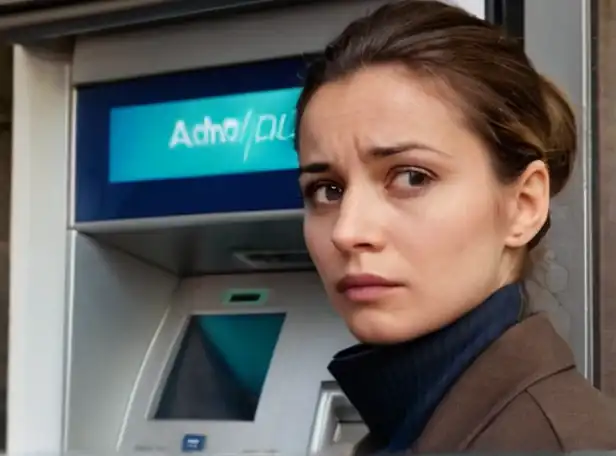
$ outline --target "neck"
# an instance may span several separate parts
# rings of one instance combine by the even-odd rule
[[[410,447],[419,436],[438,405],[450,388],[471,363],[492,343],[519,320],[522,304],[520,284],[513,284],[501,288],[476,308],[448,326],[415,340],[388,346],[356,345],[337,354],[329,365],[329,369],[343,391],[356,408],[370,430],[372,438],[390,451],[402,451]]]

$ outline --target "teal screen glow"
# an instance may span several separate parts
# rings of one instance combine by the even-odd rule
[[[190,319],[177,355],[172,362],[172,368],[163,388],[162,396],[155,415],[155,420],[174,420],[253,421],[285,318],[283,313],[210,315],[194,316]]]
[[[290,88],[180,101],[112,108],[110,115],[109,170],[109,182],[121,183],[286,170],[298,168],[297,155],[294,148],[294,133],[295,109],[301,88]]]

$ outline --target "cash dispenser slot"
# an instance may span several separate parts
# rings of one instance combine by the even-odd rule
[[[309,455],[351,455],[356,444],[368,433],[368,429],[357,411],[335,382],[324,382],[320,391],[309,449]]]

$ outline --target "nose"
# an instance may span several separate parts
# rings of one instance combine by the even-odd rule
[[[349,253],[361,251],[379,251],[383,249],[385,242],[384,230],[382,225],[383,219],[379,210],[379,198],[364,191],[352,191],[347,190],[344,195],[332,235],[332,241],[338,250],[345,253]]]

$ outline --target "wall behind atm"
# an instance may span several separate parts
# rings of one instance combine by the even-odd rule
[[[12,84],[12,48],[8,47],[0,47],[0,449],[5,449],[6,401],[7,369],[8,337],[8,299],[9,287],[8,283],[9,277],[9,232],[11,165],[11,118]]]
[[[616,0],[597,0],[596,5],[596,67],[596,87],[593,102],[595,109],[596,121],[594,134],[598,133],[596,154],[598,163],[595,168],[597,179],[595,188],[598,192],[598,258],[596,279],[598,284],[598,329],[600,336],[598,351],[600,362],[599,380],[601,388],[609,394],[616,397],[616,282],[613,277],[616,270],[616,61],[613,56],[616,52]]]

